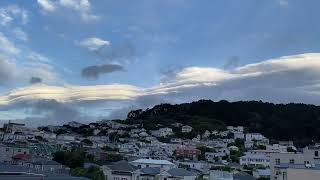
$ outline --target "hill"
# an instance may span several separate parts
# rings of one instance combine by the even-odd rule
[[[320,107],[315,105],[297,104],[292,103],[288,104],[279,104],[267,103],[260,101],[246,101],[232,102],[224,101],[214,102],[210,100],[201,100],[196,102],[173,105],[169,104],[165,104],[157,105],[150,109],[143,110],[141,109],[129,112],[125,123],[130,124],[142,124],[144,128],[149,130],[170,126],[174,123],[180,123],[192,126],[196,133],[202,133],[206,130],[216,130],[225,129],[225,127],[229,125],[234,126],[245,126],[249,132],[259,132],[274,140],[293,140],[299,143],[309,143],[320,138]]]

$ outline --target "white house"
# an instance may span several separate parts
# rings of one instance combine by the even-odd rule
[[[205,171],[209,170],[211,166],[208,162],[204,161],[198,161],[188,160],[184,160],[186,161],[182,161],[176,162],[180,165],[184,165],[189,167],[193,169],[195,169],[201,171]]]
[[[75,141],[76,137],[76,135],[74,134],[61,134],[56,136],[57,140],[64,141]]]
[[[43,138],[50,140],[55,140],[57,137],[58,136],[54,133],[46,132],[43,134]]]
[[[102,170],[105,176],[105,179],[110,180],[136,180],[136,177],[134,176],[135,172],[138,168],[135,166],[125,161],[120,161],[110,165],[104,165],[102,166]]]
[[[227,126],[227,130],[233,133],[236,132],[243,132],[244,131],[244,127],[242,126],[236,126],[238,127],[231,126]]]
[[[161,128],[158,130],[151,131],[151,134],[156,137],[165,137],[173,134],[173,132],[171,128]]]
[[[211,134],[207,129],[202,136],[204,138],[208,138]]]
[[[246,165],[255,166],[259,166],[268,167],[270,164],[270,158],[264,155],[260,154],[247,154],[247,155],[240,157],[240,165]]]
[[[169,161],[165,160],[146,159],[137,159],[139,160],[132,161],[131,164],[141,169],[141,168],[152,167],[158,167],[165,170],[168,170],[176,167],[177,166]]]
[[[245,137],[244,133],[242,132],[233,132],[234,138],[235,139],[244,139]]]
[[[246,141],[263,141],[267,139],[266,137],[259,133],[248,133],[244,136],[246,137]]]
[[[188,133],[192,131],[194,129],[190,126],[187,125],[183,126],[182,125],[181,132],[184,133]]]

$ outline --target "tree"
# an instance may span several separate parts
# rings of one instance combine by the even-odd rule
[[[53,154],[53,160],[58,162],[71,168],[82,167],[83,167],[84,162],[85,158],[83,157],[86,157],[84,151],[80,150],[75,150],[77,151],[58,151]]]
[[[93,145],[93,142],[88,139],[83,139],[84,140],[80,141],[86,145],[91,146]]]
[[[208,152],[215,152],[215,150],[214,149],[207,146],[201,145],[202,146],[198,146],[197,149],[201,151],[201,153],[198,157],[199,160],[205,160],[205,153]]]
[[[97,167],[92,166],[88,168],[86,168],[88,169],[79,167],[71,170],[71,172],[70,172],[72,176],[79,176],[88,178],[94,180],[105,180],[105,177],[102,171]]]

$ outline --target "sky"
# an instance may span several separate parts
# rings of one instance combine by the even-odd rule
[[[277,103],[303,103],[319,105],[320,71],[320,26],[318,22],[320,1],[316,0],[202,0],[77,0],[0,0],[0,123],[10,120],[21,121],[29,125],[59,124],[70,121],[88,122],[103,119],[124,118],[131,109],[148,108],[160,103],[183,103],[204,99],[237,101],[242,100],[259,100]]]

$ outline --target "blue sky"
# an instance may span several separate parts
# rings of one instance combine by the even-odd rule
[[[0,4],[0,44],[2,48],[0,55],[0,119],[18,119],[47,118],[49,123],[57,121],[61,109],[67,109],[87,119],[123,114],[131,108],[145,108],[161,102],[179,103],[203,98],[235,100],[261,100],[279,102],[295,102],[316,103],[312,97],[317,84],[312,73],[317,65],[320,35],[320,24],[316,22],[320,14],[318,10],[320,2],[316,0],[305,1],[295,0],[205,0],[201,1],[193,0],[109,0],[105,1],[95,0],[36,0],[32,1],[14,0],[2,0]],[[252,95],[251,91],[255,88],[267,89],[260,83],[247,78],[247,72],[259,74],[262,67],[263,77],[272,86],[285,83],[293,79],[292,72],[307,73],[301,81],[306,82],[312,78],[311,87],[301,90],[306,85],[296,81],[284,87],[276,86],[266,92]],[[278,72],[285,79],[279,80],[268,73],[280,67],[287,67]],[[46,109],[39,109],[38,104],[44,103],[48,105]],[[298,70],[292,65],[303,62]],[[251,82],[248,90],[247,81]],[[80,92],[73,92],[78,87]],[[288,55],[291,58],[280,58]],[[248,71],[243,74],[243,69]],[[233,89],[239,89],[238,93]],[[280,63],[275,63],[271,59]]]

